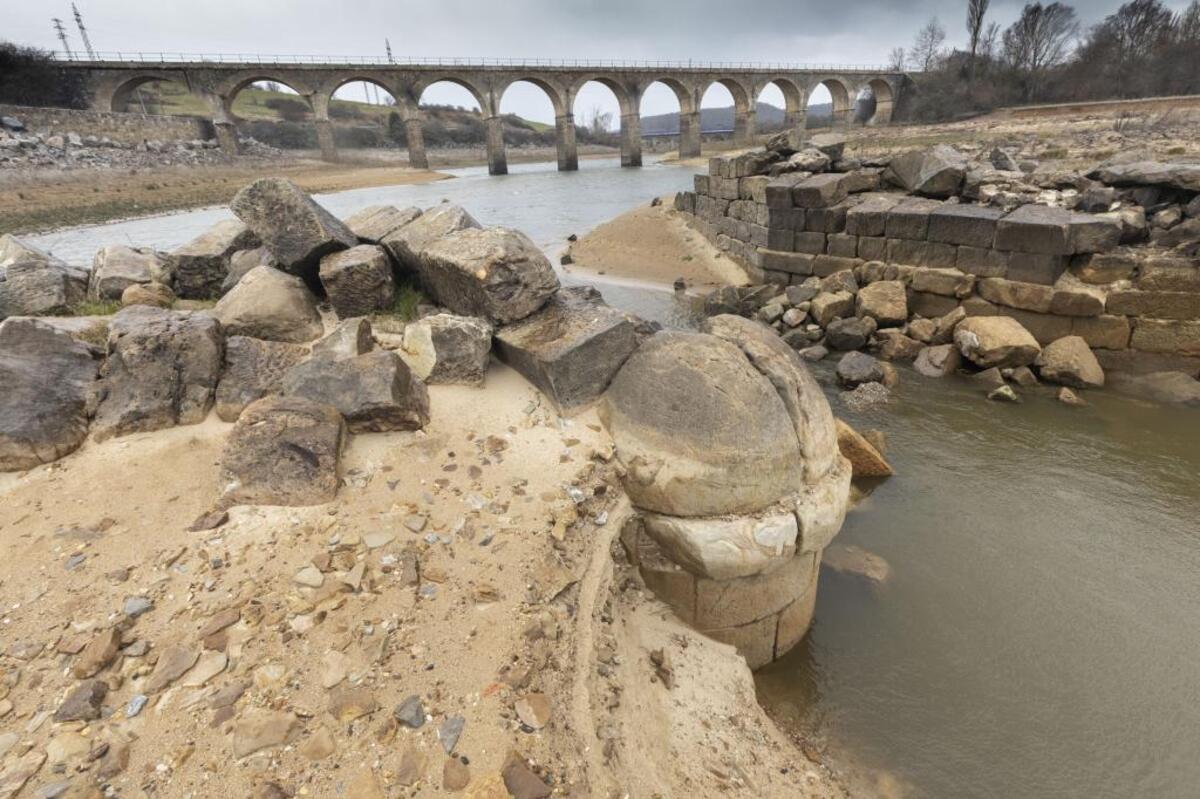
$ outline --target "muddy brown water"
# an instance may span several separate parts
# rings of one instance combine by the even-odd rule
[[[833,364],[817,366],[835,410],[857,427],[885,430],[897,476],[882,483],[849,517],[836,543],[860,546],[887,559],[893,574],[884,587],[823,570],[814,628],[799,648],[757,675],[760,699],[777,718],[825,741],[834,761],[879,774],[906,795],[940,797],[1194,797],[1200,790],[1200,412],[1159,407],[1100,392],[1088,392],[1089,408],[1074,409],[1058,404],[1048,391],[1025,392],[1022,405],[988,403],[978,388],[963,379],[928,380],[906,369],[887,409],[855,414],[843,405],[829,379]],[[571,233],[581,234],[641,202],[691,185],[691,171],[666,165],[624,171],[612,161],[588,161],[578,173],[558,173],[548,164],[516,165],[509,177],[491,178],[477,169],[454,170],[457,179],[428,185],[362,189],[318,198],[338,215],[375,203],[430,205],[445,198],[467,207],[481,222],[523,229],[553,256]],[[203,210],[57,232],[32,239],[66,258],[85,262],[102,245],[121,242],[170,250],[229,214],[224,208]],[[609,302],[678,328],[696,323],[695,308],[666,290],[633,284],[599,283]]]

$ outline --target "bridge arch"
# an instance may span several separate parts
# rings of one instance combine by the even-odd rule
[[[830,95],[832,107],[831,123],[833,127],[843,126],[849,124],[853,109],[856,92],[854,85],[840,76],[828,75],[819,77],[810,84],[806,94],[810,102],[814,91],[823,85]]]
[[[757,94],[753,86],[747,85],[734,78],[728,77],[718,77],[700,85],[697,90],[698,106],[702,106],[704,96],[716,85],[724,87],[728,92],[733,102],[734,114],[733,137],[735,142],[743,144],[749,143],[754,137],[756,125],[756,109],[755,102]],[[702,108],[697,110],[702,114]]]
[[[880,76],[871,78],[862,83],[858,92],[859,97],[870,103],[869,112],[864,114],[863,123],[870,126],[889,124],[891,120],[894,109],[896,93],[890,83],[884,78]]]
[[[700,127],[699,98],[694,86],[689,86],[677,78],[667,75],[649,76],[637,85],[636,100],[640,128],[641,107],[647,92],[657,85],[663,86],[675,96],[679,109],[679,158],[691,158],[700,156]]]
[[[586,86],[593,84],[604,87],[616,101],[619,119],[620,160],[622,166],[642,166],[640,121],[637,104],[632,96],[629,88],[614,77],[605,75],[588,75],[577,79],[567,87],[567,100],[570,113],[573,118],[579,96]]]
[[[98,91],[95,104],[105,111],[118,112],[124,112],[130,110],[131,102],[139,88],[151,83],[167,82],[183,86],[191,91],[190,87],[180,81],[178,74],[163,72],[154,72],[138,74],[114,85],[109,91],[105,92]]]
[[[754,99],[753,104],[756,109],[764,90],[771,86],[778,89],[784,100],[784,129],[803,129],[805,122],[805,113],[807,93],[804,87],[792,78],[782,75],[765,77],[754,88]]]
[[[537,87],[550,101],[555,121],[555,137],[558,167],[559,171],[572,171],[578,169],[578,163],[575,124],[567,98],[567,89],[552,81],[533,74],[518,74],[509,79],[495,85],[493,90],[496,112],[494,120],[488,119],[488,146],[489,168],[491,174],[503,174],[507,172],[506,150],[503,135],[503,122],[502,105],[505,94],[516,84],[523,83]]]

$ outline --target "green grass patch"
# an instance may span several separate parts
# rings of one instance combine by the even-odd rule
[[[122,308],[120,300],[86,300],[72,306],[66,316],[111,316]]]
[[[1187,148],[1183,146],[1177,146],[1171,148],[1166,151],[1168,155],[1181,155],[1186,154]]]
[[[404,324],[416,320],[418,306],[429,301],[414,283],[408,282],[402,282],[397,285],[394,300],[391,308],[378,312],[371,317],[372,324],[382,332],[402,332]]]

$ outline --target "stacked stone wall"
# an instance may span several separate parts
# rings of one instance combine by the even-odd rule
[[[1086,213],[1030,203],[1013,208],[925,198],[889,190],[882,167],[812,175],[804,171],[773,176],[751,173],[761,165],[746,156],[710,159],[708,175],[696,175],[694,190],[676,196],[676,209],[693,215],[696,229],[746,268],[755,282],[787,286],[851,269],[861,286],[880,280],[900,280],[906,285],[909,315],[935,319],[960,306],[970,315],[1004,315],[1018,319],[1043,345],[1069,334],[1083,337],[1093,349],[1200,356],[1200,258],[1149,244],[1122,244],[1130,235],[1128,223],[1119,213]]]
[[[178,116],[162,116],[128,113],[52,108],[30,107],[0,104],[0,116],[8,116],[20,120],[29,131],[50,134],[76,133],[82,136],[106,137],[118,143],[136,145],[148,140],[162,141],[208,139],[215,136],[211,122],[199,118]]]

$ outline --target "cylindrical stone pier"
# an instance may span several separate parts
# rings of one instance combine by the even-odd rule
[[[213,124],[216,138],[221,150],[230,155],[235,155],[239,153],[240,149],[235,125],[231,122],[219,121],[214,121]]]
[[[756,132],[756,113],[753,109],[746,111],[740,111],[735,114],[734,133],[734,142],[741,144],[747,144],[751,143]]]
[[[556,117],[556,140],[558,167],[558,171],[573,171],[578,170],[578,159],[575,122],[572,114]]]
[[[404,120],[406,140],[409,158],[409,167],[416,169],[428,169],[429,165],[423,137],[422,119],[414,117]]]
[[[322,159],[329,162],[334,162],[338,161],[338,154],[335,142],[332,124],[329,119],[317,119],[315,122],[317,137]]]
[[[621,167],[641,167],[643,163],[642,158],[642,143],[640,117],[638,113],[622,114],[621,121],[620,139],[621,155]]]
[[[501,117],[494,116],[485,119],[487,151],[489,174],[494,175],[503,175],[508,173],[503,132],[503,121]]]
[[[680,149],[679,154],[681,159],[697,157],[701,155],[701,133],[700,112],[680,113]]]

